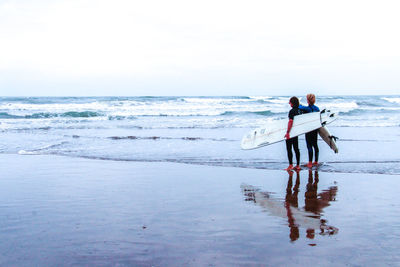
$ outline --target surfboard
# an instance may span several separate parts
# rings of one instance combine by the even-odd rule
[[[269,145],[285,140],[284,136],[285,136],[287,130],[288,122],[288,118],[286,119],[278,120],[270,123],[264,126],[251,131],[244,135],[241,141],[241,148],[245,150],[254,149]],[[290,137],[295,137],[319,128],[336,120],[336,114],[328,110],[325,109],[319,112],[315,112],[298,115],[294,117],[293,124],[292,128],[290,132]]]
[[[338,148],[336,144],[336,139],[338,138],[334,136],[330,134],[330,133],[326,126],[325,126],[318,129],[318,132],[320,136],[329,146],[335,153],[338,153]]]

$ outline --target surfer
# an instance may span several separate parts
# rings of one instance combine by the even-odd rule
[[[298,138],[297,136],[292,138],[290,138],[290,131],[293,125],[293,122],[294,116],[299,115],[303,112],[299,109],[299,99],[294,96],[290,98],[289,103],[291,105],[292,109],[290,110],[288,115],[289,119],[287,130],[286,135],[285,133],[286,144],[287,154],[289,162],[289,167],[285,170],[290,170],[294,169],[296,170],[300,170],[300,152],[298,146]],[[297,164],[296,167],[293,167],[293,158],[292,147],[293,147],[296,157]]]
[[[318,139],[318,129],[312,131],[305,134],[305,136],[308,152],[309,161],[307,165],[308,168],[312,168],[313,165],[318,165],[319,150],[317,141]],[[308,106],[305,106],[299,105],[299,109],[305,113],[315,112],[319,112],[320,110],[315,104],[315,99],[316,99],[314,94],[307,94],[307,100]],[[315,159],[314,163],[312,163],[313,155],[314,154],[315,155]]]

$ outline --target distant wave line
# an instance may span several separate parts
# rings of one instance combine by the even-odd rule
[[[36,119],[55,118],[59,117],[68,118],[68,117],[75,118],[79,118],[83,117],[84,118],[96,117],[105,116],[101,113],[92,111],[67,111],[69,112],[58,113],[44,112],[34,113],[30,115],[13,115],[6,112],[1,112],[0,115],[0,119]]]
[[[194,141],[201,140],[218,141],[222,141],[237,142],[240,140],[233,140],[225,138],[212,138],[192,137],[172,137],[152,136],[110,136],[112,137],[108,137],[108,139],[117,140],[177,140]]]

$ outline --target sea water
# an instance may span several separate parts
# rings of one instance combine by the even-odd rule
[[[161,97],[0,97],[0,154],[47,155],[48,154],[108,160],[155,162],[175,162],[191,164],[269,169],[284,169],[288,163],[284,141],[262,148],[248,151],[240,149],[240,139],[251,129],[265,125],[272,121],[286,118],[290,107],[288,103],[290,96],[243,96],[221,97]],[[339,153],[335,154],[322,140],[319,141],[321,166],[318,168],[323,171],[338,172],[400,174],[400,96],[383,96],[318,96],[316,105],[323,109],[329,109],[338,114],[338,119],[328,126],[331,133],[338,138]],[[304,136],[300,136],[301,163],[306,163],[308,159]],[[300,102],[307,104],[304,96]]]

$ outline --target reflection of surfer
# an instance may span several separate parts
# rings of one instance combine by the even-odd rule
[[[319,178],[318,171],[315,171],[313,178],[312,170],[309,170],[309,174],[307,186],[307,190],[305,194],[305,210],[312,212],[319,215],[325,207],[330,206],[330,202],[336,200],[337,188],[336,186],[329,187],[329,189],[325,190],[318,194],[317,193]]]
[[[288,222],[290,229],[290,237],[291,241],[296,241],[299,237],[299,225],[296,224],[295,218],[292,211],[291,206],[294,207],[298,208],[298,194],[299,190],[300,182],[299,172],[297,172],[295,184],[292,191],[293,179],[293,173],[292,171],[288,171],[289,175],[289,178],[286,190],[285,205],[286,210],[287,212]]]
[[[308,181],[306,188],[305,197],[305,206],[304,208],[306,211],[314,213],[316,218],[320,218],[320,215],[325,207],[330,206],[329,202],[334,201],[336,196],[337,191],[337,187],[335,186],[330,187],[329,189],[317,194],[318,187],[319,177],[318,171],[315,171],[315,175],[313,179],[313,175],[312,170],[309,170],[309,174]],[[326,225],[326,220],[321,219],[321,225],[320,230],[321,230],[320,234],[323,235],[329,234],[330,235],[337,233],[338,229],[332,226]],[[313,239],[315,235],[314,229],[307,229],[307,238]]]
[[[307,165],[310,169],[313,165],[318,165],[318,162],[319,150],[317,142],[318,138],[318,129],[312,131],[305,134],[305,136],[308,152],[309,161]],[[321,110],[315,105],[315,95],[313,94],[308,94],[307,96],[307,100],[308,106],[305,106],[299,105],[299,109],[304,112],[307,113],[314,112],[318,112]],[[313,148],[314,150],[315,159],[314,163],[312,163],[313,155]]]
[[[292,242],[299,238],[299,226],[303,226],[307,228],[306,233],[307,238],[314,239],[315,235],[315,229],[320,229],[320,234],[323,235],[329,234],[330,235],[337,233],[338,229],[332,226],[326,225],[326,220],[322,219],[321,218],[322,209],[328,206],[330,201],[334,201],[337,191],[337,187],[335,186],[328,189],[317,195],[317,193],[319,178],[318,172],[315,170],[315,179],[313,179],[312,170],[309,170],[308,182],[306,186],[305,199],[305,208],[304,206],[305,213],[301,213],[298,207],[298,196],[300,181],[300,176],[299,172],[296,172],[296,181],[293,187],[293,172],[289,171],[289,177],[286,190],[285,207],[287,211],[289,227],[290,227],[290,238]]]
[[[315,173],[315,180],[310,169],[305,195],[305,205],[303,209],[299,208],[298,197],[300,182],[300,172],[296,172],[296,179],[293,185],[293,172],[288,170],[289,177],[286,189],[286,195],[283,203],[282,199],[274,198],[272,194],[268,192],[263,192],[259,189],[250,185],[241,185],[243,194],[246,196],[246,201],[251,201],[260,206],[272,215],[287,219],[290,230],[290,241],[296,241],[300,236],[300,228],[306,228],[306,237],[312,240],[315,236],[315,231],[319,229],[319,235],[332,235],[337,234],[338,230],[336,227],[327,225],[327,221],[321,218],[321,214],[324,208],[330,205],[330,201],[335,201],[337,190],[337,186],[332,186],[327,190],[317,193],[319,179],[317,170]]]
[[[317,213],[321,212],[321,211],[318,207],[317,191],[318,187],[319,177],[317,170],[315,173],[315,181],[313,178],[312,170],[309,170],[309,173],[308,182],[306,186],[305,199],[305,210],[310,212]]]
[[[292,170],[293,168],[293,158],[292,147],[293,147],[296,157],[297,164],[295,168],[293,169],[300,170],[300,152],[298,146],[298,138],[297,136],[292,138],[290,138],[290,132],[293,125],[293,121],[294,117],[301,114],[301,112],[299,108],[299,102],[298,98],[294,96],[290,98],[289,103],[291,105],[292,109],[290,110],[288,115],[289,119],[288,124],[287,131],[285,135],[286,143],[287,154],[289,162],[289,166],[288,166],[287,170]]]
[[[314,181],[312,171],[310,168],[309,173],[308,182],[306,186],[305,199],[305,210],[313,213],[318,214],[322,211],[318,206],[317,192],[319,179],[318,173],[316,170],[315,175],[315,179]],[[315,235],[315,229],[307,229],[306,234],[307,232],[307,238],[312,239],[314,239]]]

